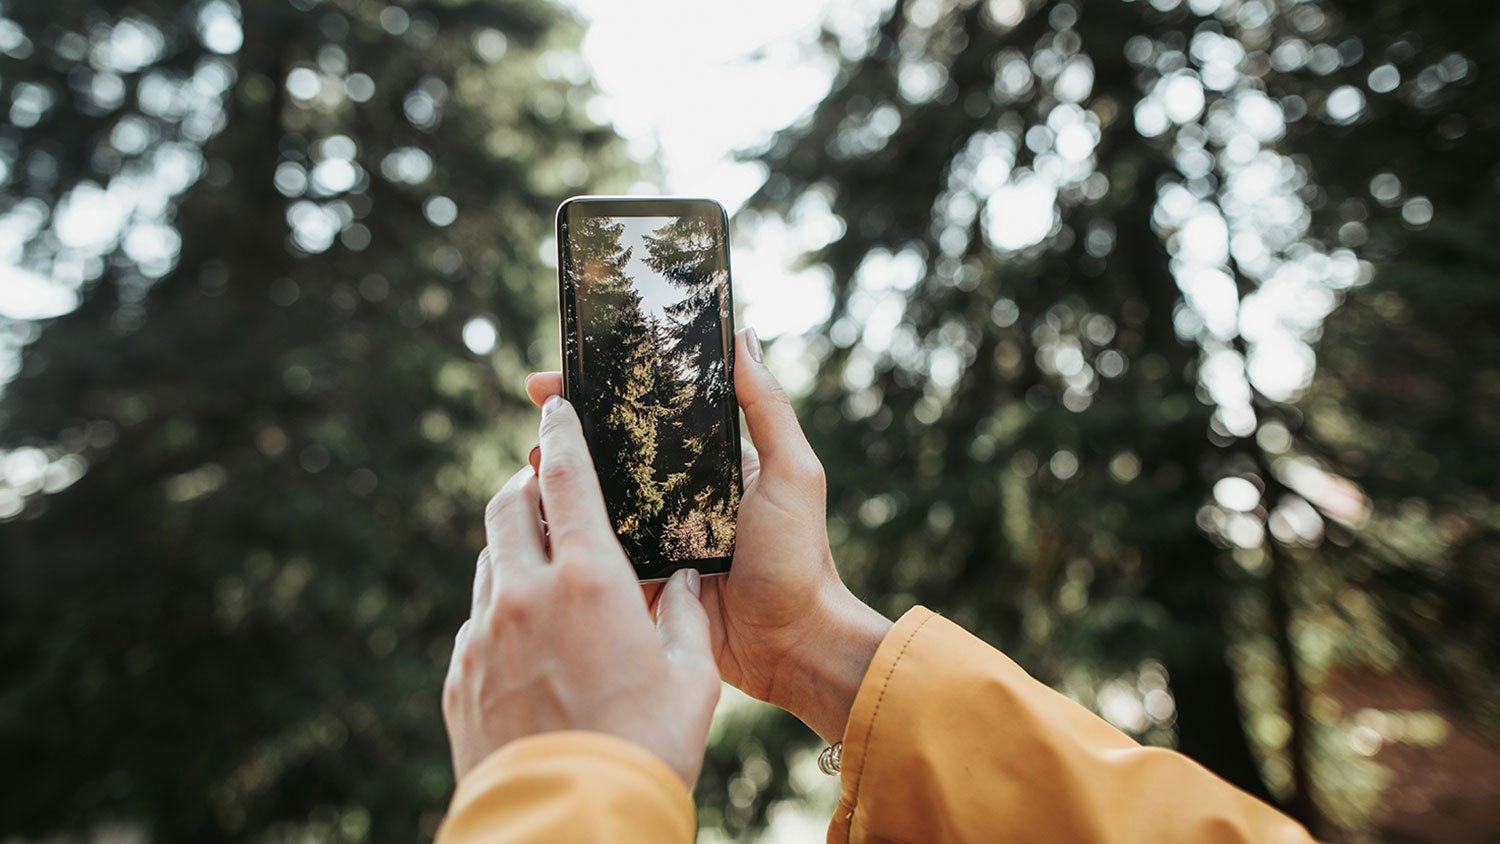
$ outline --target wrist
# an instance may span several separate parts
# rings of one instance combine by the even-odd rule
[[[824,608],[800,639],[800,645],[787,654],[771,688],[769,702],[795,715],[830,744],[841,741],[854,700],[877,650],[893,623],[857,598],[840,582],[823,603]]]

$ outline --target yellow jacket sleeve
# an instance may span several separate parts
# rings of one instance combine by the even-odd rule
[[[1141,746],[1076,703],[1035,680],[999,652],[961,628],[921,607],[904,615],[880,645],[856,697],[843,741],[841,798],[828,833],[828,842],[984,842],[1073,844],[1284,842],[1306,844],[1312,840],[1301,826],[1174,751]]]
[[[447,816],[437,834],[437,844],[518,844],[522,842],[646,842],[666,844],[693,841],[697,821],[691,797],[683,781],[666,763],[642,747],[621,738],[594,732],[556,732],[537,735],[510,743],[486,758],[458,784]]]

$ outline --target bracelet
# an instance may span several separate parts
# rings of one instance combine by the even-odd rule
[[[827,747],[819,754],[818,761],[819,770],[826,775],[835,776],[839,775],[841,770],[842,740]]]

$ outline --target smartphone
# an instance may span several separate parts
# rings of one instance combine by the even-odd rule
[[[665,580],[677,569],[692,567],[707,575],[727,573],[733,556],[737,513],[742,490],[738,407],[734,389],[734,334],[726,211],[709,199],[583,196],[567,199],[556,212],[564,395],[578,410],[613,526],[642,583]]]

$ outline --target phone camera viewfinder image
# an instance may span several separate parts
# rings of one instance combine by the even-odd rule
[[[612,522],[642,581],[664,579],[677,569],[691,566],[709,574],[726,572],[734,552],[736,515],[741,492],[738,414],[733,385],[733,328],[726,217],[722,206],[709,200],[587,198],[565,201],[557,216],[565,394],[579,411]]]

